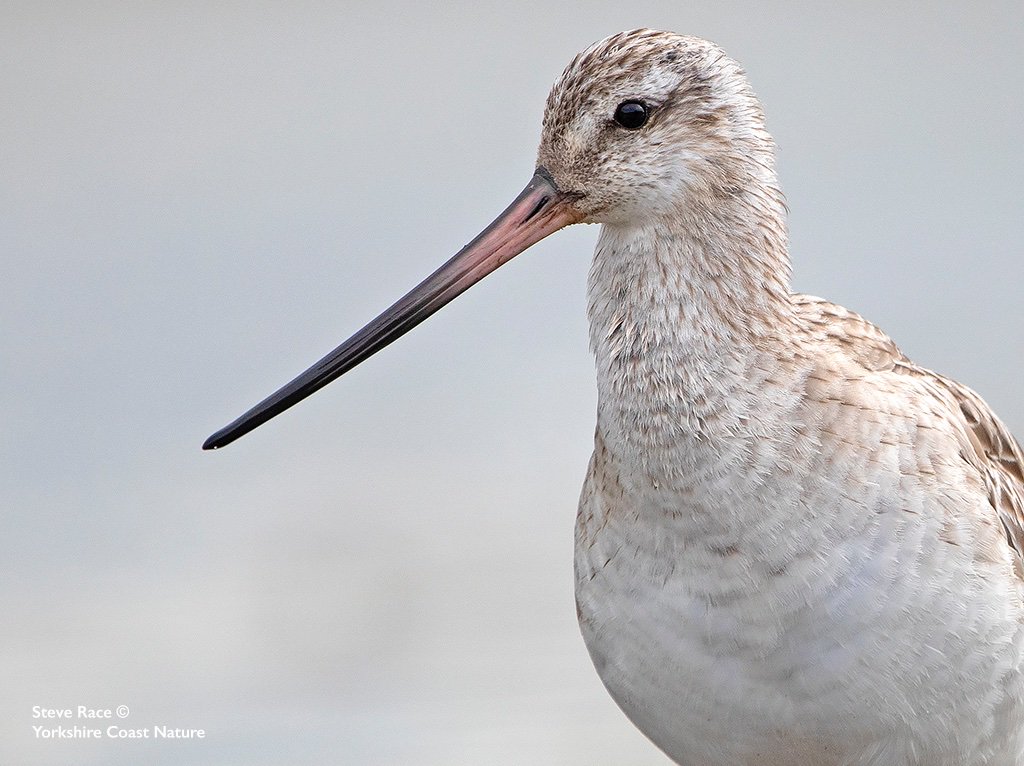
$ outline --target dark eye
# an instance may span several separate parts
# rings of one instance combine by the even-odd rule
[[[640,129],[646,122],[649,115],[647,106],[639,101],[625,101],[618,106],[615,112],[614,117],[615,121],[625,128],[632,130]]]

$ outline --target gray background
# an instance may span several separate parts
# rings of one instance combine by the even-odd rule
[[[575,626],[571,566],[572,519],[591,441],[595,397],[583,310],[585,273],[597,229],[577,226],[535,247],[368,364],[225,451],[201,453],[201,440],[328,351],[467,241],[517,193],[531,173],[544,98],[552,81],[578,49],[617,30],[647,25],[710,37],[743,63],[766,106],[790,207],[796,287],[843,303],[877,321],[916,359],[976,387],[1019,435],[1024,433],[1024,333],[1022,239],[1024,4],[1008,3],[659,3],[615,1],[586,4],[278,3],[0,4],[0,399],[0,562],[0,762],[7,764],[663,764],[666,760],[619,714],[595,675]],[[57,742],[33,740],[31,708],[129,705],[128,726],[203,727],[202,742]]]

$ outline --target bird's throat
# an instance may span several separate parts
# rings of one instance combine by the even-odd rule
[[[718,455],[729,462],[745,449],[745,441],[770,428],[786,414],[777,411],[779,395],[765,381],[785,353],[778,340],[792,317],[785,261],[784,252],[749,252],[749,236],[705,242],[665,226],[627,228],[603,227],[589,278],[588,301],[592,348],[596,360],[599,403],[599,429],[613,454],[657,483],[685,479],[694,471],[717,470],[712,465],[698,465]]]

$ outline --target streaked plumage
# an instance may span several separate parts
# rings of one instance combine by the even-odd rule
[[[599,406],[596,446],[580,505],[576,536],[577,599],[581,628],[596,666],[614,698],[640,729],[677,762],[695,766],[755,764],[970,766],[1016,764],[1024,757],[1024,709],[1021,550],[1024,539],[1024,460],[1019,445],[975,392],[909,361],[881,330],[843,307],[790,292],[784,208],[761,110],[738,67],[706,41],[642,30],[611,37],[576,57],[549,97],[540,157],[560,188],[603,200],[587,217],[604,223],[589,283],[589,310],[598,374]],[[620,139],[603,148],[592,126],[624,98],[651,99],[663,115],[625,151]]]

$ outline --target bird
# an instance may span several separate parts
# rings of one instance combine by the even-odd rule
[[[1006,766],[1024,763],[1024,454],[1009,430],[975,391],[912,362],[883,331],[847,308],[791,290],[786,208],[762,107],[741,67],[713,42],[669,32],[637,28],[594,43],[572,59],[547,96],[534,176],[510,206],[450,261],[318,363],[206,441],[204,449],[220,448],[299,401],[380,350],[505,262],[564,226],[588,222],[601,226],[587,282],[587,311],[599,393],[594,448],[580,499],[575,526],[575,593],[579,625],[594,666],[611,696],[630,720],[675,763],[693,766]]]

